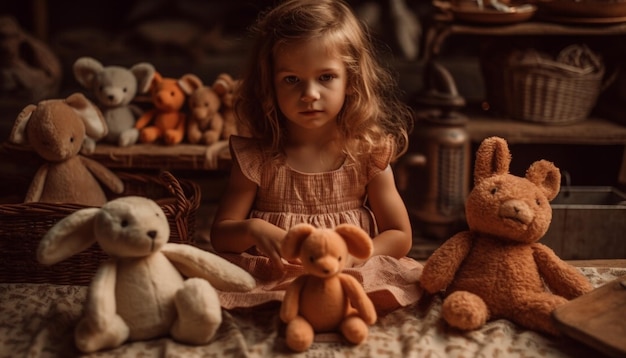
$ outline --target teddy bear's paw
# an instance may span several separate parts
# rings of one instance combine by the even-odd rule
[[[118,347],[128,339],[129,335],[129,328],[120,316],[116,315],[103,326],[95,324],[92,320],[86,319],[81,320],[76,327],[75,332],[75,343],[77,348],[84,353],[93,352],[103,349]]]
[[[181,142],[183,138],[183,133],[177,130],[166,130],[164,134],[164,143],[167,145],[173,145],[177,144]]]
[[[203,344],[207,343],[211,340],[218,329],[222,321],[222,315],[220,302],[216,291],[206,280],[198,278],[192,278],[185,281],[183,287],[176,293],[175,300],[178,316],[172,328],[171,333],[173,337],[182,342],[192,344]]]
[[[298,316],[288,323],[286,330],[286,343],[288,347],[292,350],[296,352],[303,352],[309,348],[313,342],[315,333],[312,327],[303,317]]]
[[[210,145],[218,141],[220,133],[216,131],[209,131],[205,132],[202,139],[205,144]]]
[[[364,321],[360,318],[356,316],[352,316],[346,318],[342,323],[341,327],[341,331],[346,339],[350,342],[354,344],[359,344],[363,342],[367,337],[369,332],[368,327]]]
[[[489,317],[489,311],[484,301],[478,296],[469,292],[463,291],[458,291],[449,295],[444,301],[442,307],[442,313],[443,317],[449,325],[464,330],[473,330],[479,328],[485,324]]]
[[[121,133],[118,139],[118,146],[123,147],[127,147],[136,144],[139,138],[139,132],[136,128],[132,128],[126,130]]]
[[[82,144],[81,149],[81,153],[85,155],[89,155],[94,153],[96,146],[96,141],[93,139],[89,137],[85,137]]]

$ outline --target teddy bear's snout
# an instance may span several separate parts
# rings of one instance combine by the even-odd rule
[[[531,210],[525,202],[520,200],[510,200],[503,203],[500,208],[500,217],[506,218],[514,220],[523,224],[529,224],[533,220],[534,214],[533,210]]]

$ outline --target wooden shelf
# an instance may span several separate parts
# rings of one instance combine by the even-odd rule
[[[505,137],[509,143],[518,144],[561,144],[584,145],[626,145],[626,126],[604,119],[595,117],[576,123],[564,125],[549,125],[503,118],[498,118],[483,114],[468,114],[468,121],[467,128],[472,142],[479,142],[483,139],[490,136],[498,136]]]

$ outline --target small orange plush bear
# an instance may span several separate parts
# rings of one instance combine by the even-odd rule
[[[174,145],[180,143],[185,136],[186,126],[186,115],[182,110],[188,95],[198,88],[202,86],[202,82],[196,75],[190,74],[185,74],[179,79],[164,77],[156,71],[151,82],[150,89],[150,94],[152,102],[155,108],[147,111],[137,120],[135,127],[140,130],[139,139],[139,143],[153,143],[162,138],[164,144],[169,145]]]
[[[292,350],[302,352],[309,348],[313,341],[316,332],[328,332],[339,330],[347,340],[354,344],[362,343],[368,337],[368,326],[375,323],[377,316],[374,306],[361,285],[355,278],[342,272],[350,254],[359,259],[369,258],[373,250],[372,240],[367,233],[357,226],[349,224],[342,224],[332,229],[318,229],[309,224],[303,223],[294,226],[288,231],[281,247],[282,256],[288,260],[299,258],[306,273],[295,279],[288,287],[282,302],[280,313],[281,320],[286,323],[286,344]]]
[[[478,329],[491,319],[504,318],[531,329],[554,335],[560,335],[550,316],[556,307],[592,290],[592,285],[576,268],[563,261],[548,247],[538,242],[548,230],[552,217],[550,202],[558,194],[560,187],[560,171],[552,163],[545,160],[536,161],[528,168],[524,178],[508,173],[511,157],[507,143],[503,138],[491,137],[483,141],[477,151],[474,174],[474,186],[466,201],[466,218],[469,229],[452,236],[426,260],[420,280],[421,285],[429,294],[444,291],[446,296],[442,306],[442,316],[449,325],[464,330]]]

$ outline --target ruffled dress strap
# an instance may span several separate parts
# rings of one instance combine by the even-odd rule
[[[376,147],[368,154],[369,158],[367,158],[364,162],[366,166],[365,168],[368,182],[377,175],[383,171],[389,166],[394,154],[393,151],[393,145],[390,139],[381,145]]]
[[[246,177],[253,182],[259,185],[261,180],[261,167],[268,156],[267,152],[263,150],[261,143],[257,139],[233,135],[230,138],[230,146],[231,156],[237,163]]]

